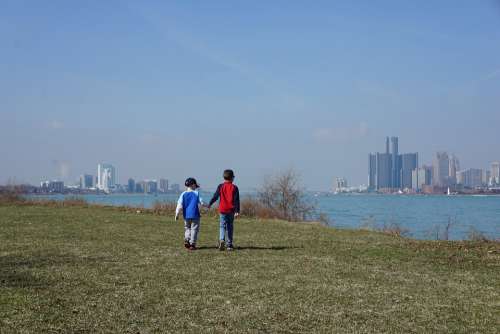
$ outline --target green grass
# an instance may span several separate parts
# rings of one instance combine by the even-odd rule
[[[235,223],[236,252],[221,252],[215,249],[218,232],[216,218],[203,218],[198,251],[188,252],[183,247],[183,225],[170,217],[131,213],[104,207],[60,207],[0,205],[0,333],[101,332],[140,333],[168,332],[175,333],[312,333],[498,333],[500,314],[500,251],[498,243],[415,241],[367,231],[336,230],[318,225],[241,219]]]

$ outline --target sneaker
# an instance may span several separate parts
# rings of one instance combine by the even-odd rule
[[[195,245],[196,244],[192,244],[191,246],[190,244],[189,250],[192,251],[196,250],[197,249]]]
[[[184,246],[187,250],[188,249],[190,248],[190,244],[188,240],[185,240],[184,242]]]
[[[220,242],[219,240],[218,246],[217,246],[220,251],[223,251],[225,248],[225,242],[221,240]]]

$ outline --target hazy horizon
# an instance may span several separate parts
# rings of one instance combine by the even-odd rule
[[[216,3],[185,1],[163,3],[158,1],[128,2],[4,1],[0,13],[0,37],[2,42],[0,88],[0,184],[12,180],[36,184],[45,179],[61,179],[71,184],[81,174],[96,175],[98,163],[105,162],[115,165],[120,184],[131,177],[137,180],[167,178],[172,183],[182,183],[187,176],[195,176],[205,188],[212,188],[220,181],[223,168],[234,168],[237,183],[243,190],[260,186],[265,175],[294,167],[301,175],[305,186],[312,190],[327,190],[332,188],[335,177],[346,177],[350,185],[367,184],[368,153],[385,151],[385,136],[398,136],[400,153],[419,152],[419,164],[431,164],[434,152],[445,151],[457,155],[462,168],[489,168],[490,162],[500,160],[500,1],[447,1],[427,3],[394,1],[366,3],[319,1],[313,3],[280,1],[264,2],[221,1]]]

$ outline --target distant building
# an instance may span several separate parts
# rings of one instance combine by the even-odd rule
[[[106,192],[113,188],[116,184],[116,172],[115,167],[109,164],[98,164],[98,173],[97,178],[98,176],[97,188]]]
[[[53,180],[55,181],[47,181],[41,182],[41,186],[42,191],[46,192],[57,193],[64,193],[64,182],[62,181],[57,181]]]
[[[433,164],[433,185],[440,187],[448,186],[449,176],[449,169],[450,162],[448,154],[445,152],[437,152],[434,159]]]
[[[457,182],[457,173],[460,169],[460,164],[458,158],[454,155],[452,154],[449,158],[449,166],[448,181],[448,185],[455,185]]]
[[[457,184],[463,185],[464,187],[473,188],[482,186],[482,182],[483,170],[479,169],[469,168],[471,169],[462,170],[457,172],[457,176],[456,178]]]
[[[415,169],[412,172],[412,189],[417,190],[415,191],[420,191],[426,186],[430,186],[432,183],[432,167],[428,166],[422,166],[421,168]]]
[[[85,174],[80,176],[79,185],[81,189],[89,189],[93,187],[93,183],[94,177],[91,175]]]
[[[391,188],[400,188],[400,160],[398,146],[398,137],[391,137],[391,150],[392,148],[391,155]]]
[[[368,159],[368,188],[369,190],[373,190],[377,189],[377,158],[376,154],[371,154],[370,152]]]
[[[500,162],[492,162],[491,165],[491,184],[496,185],[500,184]]]
[[[418,167],[418,153],[399,154],[398,141],[398,137],[386,137],[386,149],[385,153],[375,153],[369,154],[368,173],[368,184],[370,190],[393,189],[412,188],[412,170]],[[392,152],[388,152],[391,145]]]
[[[337,177],[336,180],[335,191],[340,192],[348,188],[348,184],[346,179],[342,177]]]
[[[138,193],[144,193],[145,189],[145,183],[144,181],[140,181],[135,184],[135,192]]]
[[[129,178],[128,180],[127,187],[127,192],[132,193],[136,191],[136,187],[135,180],[133,178]]]
[[[167,192],[169,188],[168,184],[168,180],[166,179],[160,179],[159,182],[159,191],[163,193]]]
[[[418,168],[418,153],[407,153],[400,156],[401,165],[400,172],[400,188],[405,189],[412,189],[412,171]]]
[[[486,186],[490,183],[491,177],[491,171],[489,170],[483,170],[482,178],[482,182],[484,186]]]
[[[145,187],[144,192],[150,194],[155,194],[158,192],[157,181],[155,180],[146,180],[145,183]]]

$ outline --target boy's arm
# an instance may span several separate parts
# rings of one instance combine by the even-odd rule
[[[209,207],[219,199],[220,195],[220,189],[221,185],[219,185],[208,205],[208,207]]]
[[[203,199],[199,193],[198,194],[198,201],[199,205],[200,205],[204,207],[208,207],[207,203],[205,203]]]
[[[233,201],[235,210],[235,214],[238,216],[240,212],[240,200],[239,191],[238,187],[235,186],[235,188],[233,196]]]
[[[175,213],[175,220],[177,220],[180,212],[182,210],[183,206],[183,199],[184,191],[180,196],[177,202],[177,205]]]

